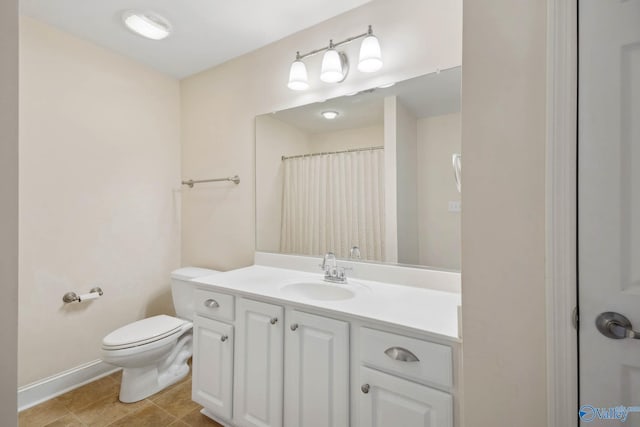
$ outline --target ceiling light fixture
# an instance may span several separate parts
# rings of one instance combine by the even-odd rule
[[[335,111],[323,111],[321,114],[324,118],[328,120],[332,120],[338,117],[339,113]]]
[[[124,23],[127,28],[136,34],[149,39],[156,40],[162,40],[169,36],[171,32],[171,25],[164,17],[152,12],[144,12],[133,10],[128,10],[121,15]]]
[[[304,54],[296,53],[296,59],[292,64],[290,69],[288,87],[293,90],[305,90],[309,88],[308,76],[306,66],[302,61],[305,58],[324,52],[320,77],[323,82],[332,83],[339,83],[345,80],[349,71],[349,63],[346,54],[337,50],[338,47],[352,42],[359,39],[364,38],[360,50],[358,69],[362,72],[375,72],[381,69],[383,64],[381,50],[378,39],[373,34],[372,27],[370,24],[367,32],[356,36],[351,37],[337,43],[330,41],[328,46],[313,50]]]

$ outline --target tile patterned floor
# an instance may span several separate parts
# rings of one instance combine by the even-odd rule
[[[130,404],[121,403],[118,399],[121,373],[119,372],[93,382],[46,402],[19,413],[19,427],[169,427],[222,427],[200,413],[201,407],[191,400],[191,376],[178,383],[142,401]]]

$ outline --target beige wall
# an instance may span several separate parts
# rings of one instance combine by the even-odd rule
[[[262,251],[280,252],[280,247],[284,174],[282,156],[287,156],[310,153],[309,136],[306,132],[281,121],[269,115],[262,115],[256,118],[256,196],[257,210],[260,214],[256,219],[256,245]]]
[[[546,425],[545,270],[545,184],[546,2],[538,0],[467,0],[464,5],[464,39],[462,105],[463,197],[462,224],[462,282],[464,358],[464,412],[467,425],[482,427],[501,426],[538,427]]]
[[[397,177],[397,108],[398,102],[396,96],[389,96],[384,98],[384,126],[385,154],[384,158],[385,178],[385,186],[384,190],[385,198],[385,249],[384,260],[387,262],[397,263],[398,259],[398,240]]]
[[[418,172],[417,141],[417,118],[397,99],[396,110],[396,158],[397,188],[396,192],[397,198],[397,217],[398,263],[414,265],[419,264],[418,221],[418,181],[417,176]]]
[[[455,113],[418,119],[418,174],[419,232],[420,240],[419,244],[420,264],[460,271],[461,231],[460,213],[448,212],[449,201],[461,201],[461,196],[456,187],[452,165],[452,154],[461,152],[461,113]]]
[[[179,242],[180,177],[179,82],[146,68],[135,62],[25,17],[21,21],[20,142],[20,263],[19,384],[23,385],[100,358],[101,338],[117,327],[152,314],[172,311],[168,273],[180,265]],[[82,304],[63,305],[61,298],[66,291],[87,292],[95,285],[101,286],[105,294],[101,299]]]
[[[224,269],[229,269],[251,264],[253,260],[254,242],[254,119],[256,115],[338,96],[391,81],[396,81],[459,65],[461,61],[462,4],[460,0],[377,0],[286,38],[268,46],[182,81],[182,171],[185,178],[205,178],[239,174],[242,180],[239,187],[223,183],[199,186],[183,194],[183,226],[182,253],[183,263]],[[339,85],[322,84],[317,78],[321,55],[307,60],[312,89],[305,93],[295,93],[286,87],[289,67],[297,51],[309,50],[325,45],[329,38],[340,40],[362,31],[371,23],[381,42],[385,63],[382,71],[372,75],[361,74],[354,65],[347,80]],[[345,47],[352,62],[357,61],[359,43]]]
[[[18,19],[18,1],[0,1],[0,87],[0,201],[0,276],[0,291],[3,295],[0,299],[0,353],[0,425],[9,427],[17,425],[17,397],[16,393],[17,371],[18,271]]]
[[[311,151],[315,153],[322,152],[327,152],[378,146],[384,146],[384,130],[382,122],[380,125],[371,126],[327,132],[314,133],[309,135],[309,139]]]

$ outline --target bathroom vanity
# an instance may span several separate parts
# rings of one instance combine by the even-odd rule
[[[371,274],[382,277],[394,276],[402,267],[345,262],[354,269],[346,284],[325,283],[321,270],[311,271],[317,260],[309,257],[307,267],[297,270],[258,265],[197,279],[193,297],[194,311],[193,399],[204,407],[204,414],[228,426],[356,426],[451,427],[459,425],[460,337],[458,327],[459,293],[360,279]],[[422,270],[432,280],[443,283],[459,281],[459,274]],[[259,259],[286,257],[271,254]]]
[[[256,117],[256,265],[195,280],[194,309],[193,399],[204,407],[203,413],[226,425],[248,427],[427,427],[462,427],[460,412],[461,336],[459,331],[460,273],[449,271],[459,269],[460,251],[459,184],[450,163],[460,152],[460,67],[456,67],[381,87]],[[347,283],[327,283],[319,265],[322,255],[334,262],[332,279],[341,280],[346,271]],[[332,109],[340,117],[327,121],[321,112]]]

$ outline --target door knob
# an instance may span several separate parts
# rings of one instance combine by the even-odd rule
[[[370,386],[369,384],[365,384],[361,386],[361,390],[364,394],[368,394],[370,390]]]
[[[603,312],[596,319],[596,325],[598,330],[607,337],[613,339],[622,339],[627,338],[640,339],[640,332],[633,330],[632,325],[628,318],[618,313],[612,312]]]
[[[296,331],[298,329],[298,325],[299,324],[295,323],[290,325],[290,329],[293,331]]]

